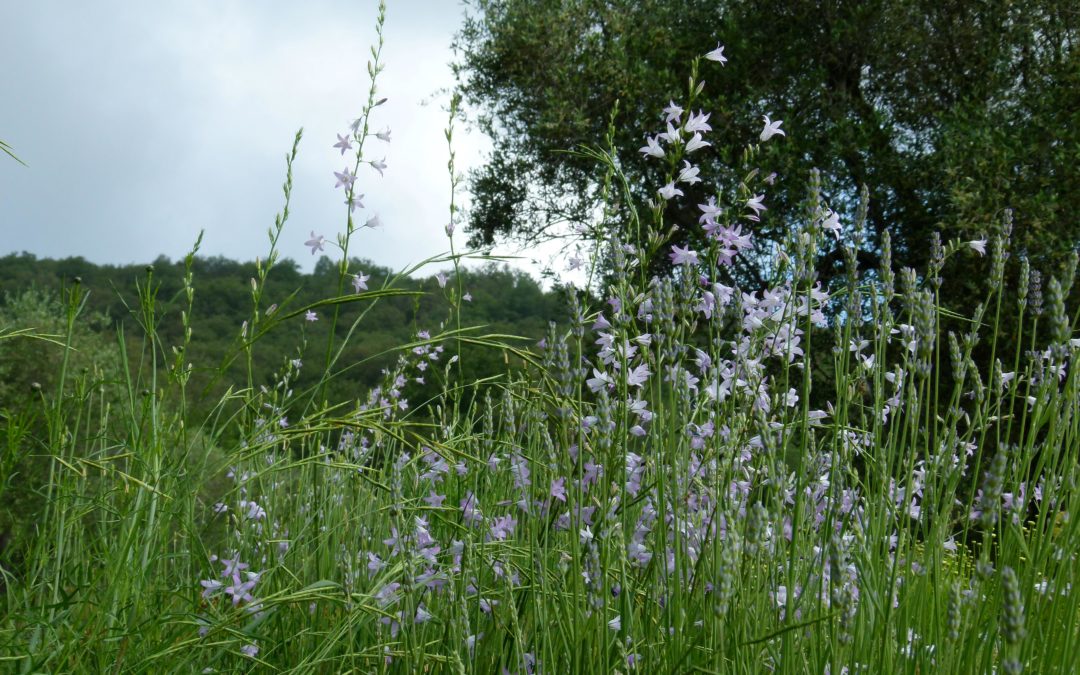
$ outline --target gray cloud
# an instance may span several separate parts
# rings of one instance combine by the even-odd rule
[[[320,2],[52,2],[4,3],[0,10],[6,38],[0,44],[1,138],[11,144],[30,168],[0,160],[0,254],[25,250],[47,258],[79,255],[103,263],[143,262],[162,254],[177,259],[189,249],[200,229],[206,230],[202,253],[249,260],[266,252],[266,231],[281,207],[286,154],[298,127],[305,130],[294,172],[292,216],[280,246],[282,254],[310,267],[312,259],[303,243],[312,229],[332,240],[344,227],[345,206],[332,174],[346,163],[331,146],[366,100],[368,47],[374,40],[375,2],[324,1]],[[462,19],[462,7],[448,0],[389,1],[380,94],[390,99],[373,117],[374,128],[392,127],[391,145],[369,138],[366,154],[389,164],[385,178],[363,167],[357,185],[367,194],[365,215],[378,213],[385,227],[357,234],[351,253],[397,269],[448,249],[443,229],[448,217],[449,178],[446,172],[445,97],[435,93],[452,85],[449,44]],[[455,144],[461,169],[478,164],[487,142],[458,130]]]

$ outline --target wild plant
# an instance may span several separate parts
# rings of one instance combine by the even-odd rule
[[[463,255],[453,250],[380,282],[348,267],[350,242],[378,223],[361,215],[365,178],[388,169],[367,144],[391,140],[376,124],[384,10],[380,8],[366,105],[334,147],[356,154],[336,177],[346,202],[336,295],[307,306],[263,295],[287,222],[299,133],[288,157],[285,201],[252,284],[252,309],[223,365],[241,358],[246,370],[204,420],[188,412],[186,344],[164,346],[156,335],[160,304],[151,269],[139,286],[137,349],[119,332],[120,378],[65,377],[41,397],[49,427],[39,445],[50,466],[46,509],[21,569],[5,571],[2,659],[19,671],[590,672],[1071,672],[1077,670],[1076,503],[1079,446],[1076,318],[1065,309],[1076,267],[1046,277],[1045,295],[1034,291],[1039,273],[1021,259],[1016,292],[1008,292],[1010,218],[988,240],[934,242],[929,270],[892,269],[890,238],[870,243],[862,232],[870,203],[864,189],[849,224],[829,205],[817,175],[810,176],[805,211],[781,250],[756,250],[753,229],[768,213],[768,145],[788,132],[765,111],[762,132],[743,150],[744,180],[700,205],[697,223],[671,223],[667,206],[702,177],[692,158],[708,143],[709,113],[693,110],[703,69],[724,66],[722,46],[693,61],[685,101],[664,107],[661,128],[641,150],[665,167],[666,181],[631,222],[582,228],[581,248],[592,252],[587,287],[567,290],[571,321],[553,326],[537,350],[461,322]],[[363,338],[364,307],[398,293],[396,282],[424,267],[449,264],[439,277],[448,319],[400,346],[382,384],[347,401],[326,400],[327,383],[350,376],[343,345]],[[330,322],[326,345],[299,344],[269,379],[253,367],[260,337],[284,322]],[[944,307],[939,280],[952,256],[987,254],[989,286],[966,314]],[[521,366],[492,381],[465,382],[460,366],[461,345],[482,345],[518,359]],[[612,149],[591,148],[609,200],[628,195]],[[1025,348],[997,353],[1002,303],[1016,302]],[[821,255],[836,247],[848,268],[826,288],[815,270]],[[750,288],[736,270],[745,255],[767,262],[768,283]],[[408,385],[420,378],[442,385],[434,401],[408,401]],[[460,221],[452,153],[448,236]],[[880,269],[858,269],[859,250],[879,245]],[[185,282],[185,318],[198,300],[198,282],[190,272]],[[700,246],[672,242],[675,227],[695,228]],[[297,372],[319,367],[318,383],[297,391]],[[640,263],[660,253],[672,263],[662,275]],[[68,295],[69,339],[81,305],[74,290]],[[355,322],[339,327],[341,306],[360,306]],[[307,243],[315,254],[330,242],[313,230]],[[123,393],[116,403],[103,399],[106,388]],[[452,150],[455,98],[446,136]]]

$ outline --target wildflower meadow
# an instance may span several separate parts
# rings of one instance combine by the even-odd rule
[[[671,221],[686,185],[710,181],[695,164],[695,152],[710,145],[710,112],[694,107],[709,72],[726,64],[723,46],[703,45],[681,100],[654,101],[656,116],[642,120],[643,152],[668,178],[617,228],[604,217],[574,233],[587,281],[563,288],[570,321],[553,324],[540,344],[462,321],[464,266],[482,253],[454,250],[381,279],[350,267],[350,249],[381,232],[361,201],[387,167],[378,145],[394,142],[379,111],[383,13],[379,13],[365,106],[336,139],[297,138],[287,157],[282,206],[250,284],[250,309],[222,363],[240,366],[241,378],[220,373],[224,392],[205,415],[191,412],[191,311],[202,298],[190,251],[182,294],[168,305],[183,318],[183,341],[164,342],[158,332],[164,304],[151,267],[138,282],[134,320],[115,333],[115,374],[71,369],[86,290],[78,279],[64,283],[65,334],[44,334],[34,326],[1,326],[0,340],[46,340],[60,346],[55,385],[32,391],[41,425],[14,413],[3,416],[3,490],[21,478],[14,458],[34,458],[48,475],[32,535],[4,547],[0,617],[0,668],[6,672],[709,673],[1068,673],[1080,671],[1078,484],[1080,480],[1080,345],[1077,309],[1065,305],[1075,280],[1077,255],[1063,272],[1037,269],[1009,246],[1015,220],[1007,211],[984,239],[929,240],[930,267],[893,269],[887,233],[880,268],[859,266],[869,199],[865,189],[850,220],[828,205],[816,175],[807,182],[804,215],[777,246],[761,246],[754,238],[778,176],[759,169],[762,154],[789,134],[777,110],[739,152],[745,173],[736,185],[719,185],[694,222]],[[380,385],[345,399],[328,397],[352,371],[344,346],[364,340],[367,308],[406,294],[399,281],[422,270],[438,275],[432,294],[445,316],[396,348]],[[344,202],[337,232],[293,226],[291,164],[307,141],[339,148],[343,166],[326,167]],[[305,305],[264,292],[287,239],[338,259],[336,294]],[[959,257],[982,265],[984,291],[963,310],[943,307],[937,291]],[[263,373],[255,356],[275,329],[316,323],[330,327],[325,341],[305,341]],[[607,203],[630,199],[611,147],[568,148],[592,160]],[[447,224],[432,224],[432,238],[452,233],[461,221],[461,191],[453,160],[454,99],[445,136],[450,146]],[[502,375],[476,380],[463,376],[465,348],[490,350],[507,364]],[[751,258],[769,274],[759,289],[739,286],[732,271]],[[838,251],[844,270],[823,284],[816,268],[824,252]],[[439,388],[431,400],[409,399],[404,392],[418,378]],[[699,231],[701,246],[671,244],[672,227]],[[658,255],[668,263],[660,273],[639,263]],[[296,385],[300,373],[317,373],[313,384]]]

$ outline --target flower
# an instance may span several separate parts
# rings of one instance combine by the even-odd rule
[[[674,182],[672,182],[659,189],[658,192],[665,200],[669,200],[676,196],[681,196],[685,194],[682,191],[674,186]]]
[[[598,392],[601,388],[610,387],[613,385],[612,379],[609,375],[594,368],[593,371],[594,377],[587,379],[586,384],[592,392]]]
[[[305,319],[310,322],[314,322],[318,320],[317,314],[313,310],[308,310],[305,314]]]
[[[665,153],[659,142],[657,137],[646,137],[646,146],[641,147],[639,151],[649,156],[660,158],[664,157]]]
[[[711,143],[704,141],[700,133],[694,133],[693,137],[686,143],[685,150],[687,154],[703,147],[710,146]]]
[[[684,248],[680,248],[676,245],[672,245],[672,254],[669,254],[673,264],[678,265],[694,265],[698,264],[697,253],[688,247]]]
[[[683,182],[689,184],[697,183],[702,181],[698,176],[700,170],[697,166],[692,166],[688,160],[684,160],[684,167],[681,171],[677,179],[678,182]]]
[[[980,256],[984,256],[986,253],[986,249],[987,239],[980,239],[967,242],[967,246],[978,253]]]
[[[839,240],[841,227],[838,214],[830,210],[827,214],[821,225],[822,228],[831,232],[837,240]]]
[[[657,138],[667,143],[674,143],[681,140],[681,130],[674,127],[671,122],[667,122],[667,130],[658,134]]]
[[[391,131],[389,127],[387,127],[379,132],[375,134],[378,139],[384,142],[390,143],[391,137]]]
[[[240,500],[240,509],[246,509],[245,517],[250,520],[259,520],[265,518],[266,512],[263,508],[254,501]],[[283,427],[288,425],[286,423]]]
[[[685,124],[683,128],[687,133],[698,132],[704,132],[711,131],[712,127],[708,124],[708,120],[712,113],[706,114],[700,111],[696,114],[691,114],[688,120]]]
[[[759,137],[762,142],[767,141],[775,135],[779,135],[786,136],[785,132],[779,128],[783,121],[778,120],[774,122],[770,121],[769,115],[763,115],[763,118],[765,126]]]
[[[672,101],[670,101],[668,106],[663,111],[666,116],[666,120],[669,124],[682,117],[683,109]]]
[[[447,276],[444,272],[440,272],[435,276],[436,280],[441,288],[445,288],[448,280]]]
[[[371,275],[366,275],[362,273],[357,273],[352,280],[352,284],[356,292],[358,293],[362,290],[368,290],[367,282]]]
[[[567,494],[565,486],[565,478],[560,477],[560,478],[553,480],[551,484],[549,493],[551,497],[565,503],[567,499]]]
[[[647,380],[651,373],[648,368],[647,364],[641,364],[627,374],[627,382],[628,386],[642,386]]]
[[[351,150],[353,146],[350,139],[346,136],[337,134],[338,142],[333,145],[334,148],[340,148],[342,156],[347,150]]]
[[[707,53],[704,58],[708,60],[719,62],[722,65],[727,62],[727,58],[723,55],[724,47],[718,43],[717,48]]]
[[[351,189],[356,177],[346,166],[342,172],[334,172],[335,177],[337,178],[337,182],[334,187],[335,188],[344,186],[347,190]]]
[[[259,646],[255,643],[251,643],[253,644],[244,645],[240,650],[243,655],[251,658],[255,658],[259,651]]]
[[[203,586],[204,590],[201,595],[206,600],[223,588],[223,582],[216,580],[200,580],[200,584]]]
[[[758,215],[763,211],[768,209],[762,203],[764,195],[755,195],[746,202],[746,207],[754,211],[754,216],[747,216],[754,220],[758,220]]]
[[[321,235],[317,235],[311,230],[311,238],[305,242],[305,245],[311,247],[311,252],[313,256],[318,251],[324,251],[325,238]]]
[[[385,159],[371,161],[369,162],[373,168],[377,170],[380,174],[380,176],[384,176],[384,171],[387,167],[387,166]]]
[[[364,206],[361,201],[365,195],[364,194],[354,195],[349,196],[345,202],[350,208],[351,212],[357,208],[363,208]]]
[[[374,229],[382,225],[381,220],[378,214],[375,214],[365,222],[364,226],[369,228]]]

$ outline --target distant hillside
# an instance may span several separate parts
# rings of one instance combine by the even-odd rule
[[[80,257],[52,260],[25,253],[0,257],[0,322],[21,323],[12,313],[18,297],[34,288],[44,298],[59,298],[60,290],[77,282],[89,293],[81,316],[96,317],[92,328],[115,344],[115,330],[126,327],[128,336],[141,334],[136,328],[139,286],[150,285],[157,298],[161,355],[182,342],[181,311],[187,306],[183,286],[184,262],[161,256],[150,265],[97,265]],[[424,291],[424,295],[391,297],[342,305],[336,331],[343,337],[362,310],[367,312],[338,363],[353,366],[326,391],[328,401],[345,401],[359,397],[379,382],[382,370],[392,364],[396,354],[386,352],[412,340],[420,330],[436,334],[450,318],[450,294],[458,285],[452,277],[443,288],[435,276],[419,279],[402,278],[394,287],[406,291]],[[195,368],[189,389],[195,401],[216,401],[224,387],[240,382],[240,359],[227,369],[227,382],[214,377],[228,354],[237,354],[242,326],[251,314],[251,279],[257,275],[255,263],[212,257],[193,260],[194,304],[191,323],[193,329],[188,358]],[[493,264],[478,270],[462,270],[460,284],[464,297],[460,304],[462,326],[486,325],[484,331],[523,336],[530,348],[543,337],[550,321],[564,319],[566,303],[559,292],[545,292],[529,275]],[[259,340],[254,356],[254,369],[268,386],[286,362],[298,358],[314,366],[303,370],[294,385],[302,389],[321,371],[333,307],[323,307],[314,322],[296,315]],[[304,274],[293,260],[280,261],[268,275],[263,310],[276,303],[281,314],[338,294],[337,264],[323,256],[311,274]],[[464,359],[467,381],[503,372],[514,364],[497,352],[475,348]],[[394,272],[365,260],[354,260],[350,268],[367,274],[368,289],[379,289]],[[427,384],[412,383],[414,401],[427,400],[435,391]],[[60,349],[50,345],[39,345],[43,357]],[[345,294],[353,293],[352,285],[346,285]]]

